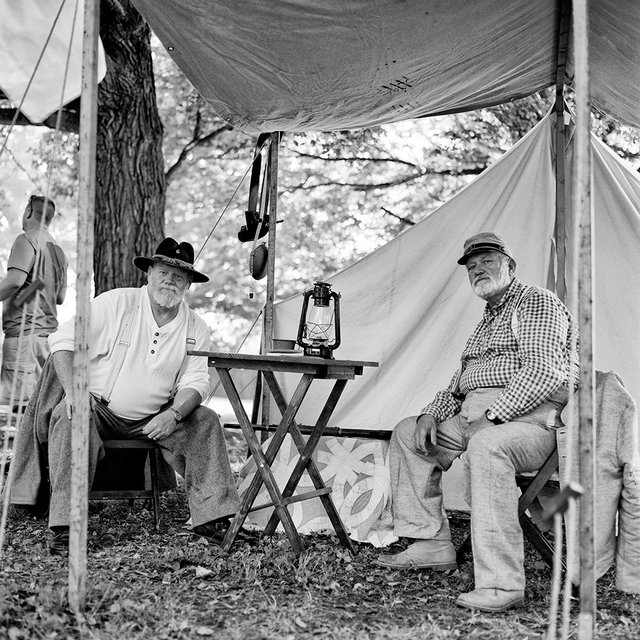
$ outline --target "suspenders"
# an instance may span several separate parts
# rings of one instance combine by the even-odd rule
[[[141,302],[137,302],[135,306],[133,306],[127,311],[120,328],[113,351],[114,356],[111,368],[104,387],[100,402],[106,406],[109,404],[112,391],[123,364],[127,349],[130,347],[134,322],[137,317]],[[176,376],[171,394],[170,399],[175,395],[177,384],[184,372],[186,368],[188,360],[187,351],[194,348],[196,343],[195,336],[195,313],[188,307],[188,319],[186,345],[185,351],[180,368]]]

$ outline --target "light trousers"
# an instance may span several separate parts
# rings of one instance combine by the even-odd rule
[[[26,334],[20,337],[5,337],[2,347],[2,364],[0,370],[0,404],[10,404],[14,407],[24,408],[32,394],[34,387],[49,354],[49,348],[46,336],[34,334]]]
[[[185,481],[185,486],[193,527],[224,516],[235,514],[239,506],[239,498],[229,462],[223,430],[216,413],[205,407],[199,406],[179,424],[175,432],[157,442],[165,460]],[[49,518],[49,526],[68,526],[71,488],[71,422],[67,417],[64,397],[54,409],[50,421],[48,440],[49,473],[51,484],[51,496]],[[139,421],[133,421],[120,418],[96,401],[92,401],[91,419],[89,425],[89,486],[91,486],[97,463],[102,453],[102,439],[112,438],[133,439],[148,439],[141,431],[153,416]]]
[[[493,388],[477,390],[468,394],[458,415],[439,424],[437,428],[438,443],[426,456],[416,451],[414,438],[417,416],[405,418],[396,425],[391,439],[389,453],[395,535],[418,539],[452,540],[443,503],[441,476],[459,456],[463,465],[463,494],[471,510],[471,530],[476,588],[495,588],[509,590],[525,590],[523,537],[518,517],[518,500],[520,493],[515,481],[515,474],[539,469],[556,447],[555,429],[560,411],[566,402],[566,390],[562,391],[530,413],[511,422],[479,428],[476,422],[503,389]]]

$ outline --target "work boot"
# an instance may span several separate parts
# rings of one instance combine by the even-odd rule
[[[431,569],[439,571],[453,570],[457,569],[456,553],[451,541],[443,540],[417,540],[401,553],[380,556],[375,562],[381,566],[394,569]]]
[[[520,590],[507,590],[482,588],[466,593],[460,595],[456,602],[457,605],[465,608],[493,613],[503,612],[513,607],[520,607],[524,605],[524,591]]]

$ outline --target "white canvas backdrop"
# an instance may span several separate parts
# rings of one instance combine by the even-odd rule
[[[0,0],[0,87],[16,107],[22,104],[21,111],[34,123],[40,122],[64,105],[78,97],[81,91],[82,45],[84,6],[83,0],[76,1],[56,2],[49,0]],[[107,71],[103,48],[100,41],[98,60],[98,80],[102,79]]]

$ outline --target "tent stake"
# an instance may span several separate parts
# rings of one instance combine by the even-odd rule
[[[93,251],[93,226],[95,211],[97,127],[97,82],[98,62],[99,0],[85,0],[80,129],[79,181],[77,235],[77,266],[75,336],[73,362],[74,370],[72,396],[73,402],[72,433],[71,486],[69,563],[69,603],[72,610],[77,613],[84,611],[86,592],[86,552],[88,497],[88,446],[89,400],[88,339]]]

